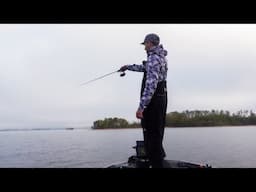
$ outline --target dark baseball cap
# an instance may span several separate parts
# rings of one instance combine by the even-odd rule
[[[160,43],[160,39],[158,35],[153,33],[146,35],[145,39],[144,40],[141,44],[145,44],[145,42],[149,41],[150,42],[154,44],[154,45],[158,45]]]

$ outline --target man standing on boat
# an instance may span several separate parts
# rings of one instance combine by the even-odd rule
[[[163,167],[163,160],[166,155],[162,145],[163,141],[166,114],[167,106],[167,88],[166,82],[168,69],[166,55],[167,57],[167,52],[160,43],[160,39],[158,35],[152,33],[147,35],[142,43],[145,47],[145,51],[147,52],[147,60],[140,65],[135,64],[122,66],[119,71],[124,71],[128,70],[132,71],[143,72],[144,74],[141,88],[140,101],[138,109],[136,113],[136,118],[141,119],[141,123],[143,130],[143,134],[146,153],[152,168],[159,168]]]

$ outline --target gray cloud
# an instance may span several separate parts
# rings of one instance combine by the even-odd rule
[[[144,39],[145,34],[153,32],[158,33],[164,46],[168,51],[169,68],[168,77],[169,102],[168,111],[192,109],[223,109],[227,110],[250,109],[255,109],[255,102],[256,92],[252,84],[256,79],[255,75],[256,69],[255,61],[256,35],[256,25],[244,25],[174,24],[146,24],[142,25],[134,24],[78,24],[49,24],[9,25],[1,24],[0,29],[0,50],[1,54],[0,61],[0,128],[64,127],[69,126],[90,126],[95,119],[114,116],[123,117],[131,121],[135,120],[135,112],[138,106],[140,86],[142,77],[141,73],[127,72],[126,78],[121,78],[116,74],[83,87],[79,86],[83,82],[118,69],[122,65],[127,64],[140,63],[146,56],[144,49],[139,43]]]

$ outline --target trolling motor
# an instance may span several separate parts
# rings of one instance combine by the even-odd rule
[[[132,148],[136,149],[136,155],[134,155],[130,157],[129,156],[128,162],[129,164],[133,164],[136,165],[137,168],[149,168],[149,159],[147,157],[144,144],[144,141],[136,141],[136,146],[135,146]]]

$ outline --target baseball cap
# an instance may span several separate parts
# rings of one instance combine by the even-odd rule
[[[145,42],[149,41],[153,43],[154,45],[158,45],[160,43],[160,39],[158,35],[153,33],[149,33],[151,34],[146,35],[144,41],[140,44],[145,44]]]

